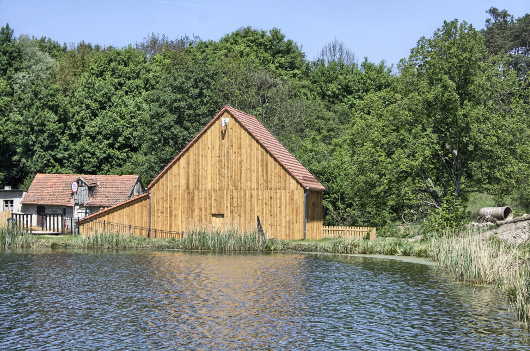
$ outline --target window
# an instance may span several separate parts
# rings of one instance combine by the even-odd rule
[[[9,210],[13,211],[13,200],[4,200],[3,203],[3,211],[5,211]]]

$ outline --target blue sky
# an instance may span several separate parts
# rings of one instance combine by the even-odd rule
[[[150,33],[164,34],[171,38],[196,35],[205,40],[217,40],[243,26],[266,30],[276,27],[301,47],[309,60],[315,59],[323,46],[336,38],[353,51],[359,62],[366,57],[373,62],[384,60],[389,64],[396,64],[401,58],[408,57],[410,50],[422,36],[431,37],[434,31],[443,25],[444,20],[464,20],[478,29],[482,29],[488,16],[485,11],[492,6],[506,10],[517,18],[530,12],[530,2],[526,0],[413,0],[315,1],[311,0],[301,1],[278,0],[256,1],[230,0],[220,1],[204,0],[0,0],[0,23],[3,27],[7,22],[15,31],[15,35],[25,34],[37,37],[45,36],[62,43],[77,43],[83,40],[94,44],[121,47],[141,41]]]

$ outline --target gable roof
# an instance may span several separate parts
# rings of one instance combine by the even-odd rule
[[[326,189],[314,175],[301,164],[279,141],[257,118],[251,115],[227,105],[194,137],[194,138],[154,179],[148,186],[148,189],[152,187],[188,150],[225,112],[228,112],[233,118],[237,120],[250,135],[254,137],[259,144],[266,149],[273,158],[292,176],[296,179],[301,186],[314,190],[325,191]]]
[[[21,203],[27,204],[67,206],[72,206],[72,200],[71,183],[80,179],[90,186],[95,186],[94,190],[85,206],[109,207],[127,200],[131,197],[134,186],[139,180],[139,175],[101,175],[51,174],[37,174],[31,184],[27,193]]]

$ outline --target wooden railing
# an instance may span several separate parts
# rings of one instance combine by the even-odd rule
[[[11,225],[13,225],[21,228],[22,230],[30,232],[32,231],[32,215],[30,214],[24,214],[12,213],[11,220]]]
[[[8,223],[11,225],[16,226],[27,232],[36,232],[40,231],[44,232],[61,233],[65,233],[65,229],[64,216],[60,214],[48,214],[42,215],[28,214],[12,213]],[[38,218],[35,222],[34,218]]]
[[[375,240],[376,236],[376,228],[372,227],[357,227],[335,226],[323,226],[323,233],[322,237],[325,238],[341,237],[348,238],[366,239]]]
[[[131,235],[155,238],[184,238],[184,232],[178,231],[174,231],[160,230],[155,228],[151,228],[151,232],[149,236],[149,228],[110,222],[103,220],[93,220],[82,224],[79,228],[80,234],[86,234],[88,235],[96,233],[110,233]]]
[[[37,215],[38,218],[40,218],[40,224],[39,228],[41,231],[59,233],[64,233],[65,229],[64,216],[61,214],[47,214],[43,215]]]

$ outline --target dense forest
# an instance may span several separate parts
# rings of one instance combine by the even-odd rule
[[[457,226],[466,216],[466,201],[471,193],[490,194],[498,203],[507,202],[523,210],[530,208],[530,14],[516,19],[506,11],[492,8],[486,12],[491,16],[480,31],[458,20],[444,22],[429,38],[420,38],[408,57],[394,67],[357,59],[352,50],[336,39],[323,47],[318,60],[309,61],[298,45],[275,28],[267,31],[247,27],[238,29],[217,41],[206,41],[186,36],[174,39],[155,34],[121,49],[82,42],[67,47],[51,39],[18,35],[7,23],[0,31],[0,184],[27,188],[36,173],[138,174],[147,185],[226,103],[254,115],[329,189],[324,196],[325,224],[384,226],[399,218],[405,209],[420,208],[430,213],[431,224]]]

